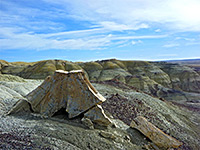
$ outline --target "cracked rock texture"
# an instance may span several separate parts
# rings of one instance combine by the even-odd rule
[[[166,134],[156,127],[151,123],[146,120],[147,119],[141,116],[139,116],[133,120],[130,125],[130,127],[138,129],[141,132],[151,140],[159,147],[167,149],[170,148],[176,148],[180,147],[183,143],[180,142],[174,138]]]
[[[33,111],[33,112],[41,114],[44,117],[50,117],[60,110],[64,108],[68,114],[68,118],[74,118],[85,112],[84,117],[88,118],[97,124],[107,126],[111,124],[111,120],[105,115],[103,110],[100,104],[106,99],[100,94],[96,90],[87,79],[84,73],[80,70],[71,71],[69,72],[61,70],[56,70],[53,76],[47,77],[43,83],[34,90],[24,97],[27,98],[21,100],[16,103],[14,107],[10,110],[8,114],[11,114],[22,111],[29,112]]]

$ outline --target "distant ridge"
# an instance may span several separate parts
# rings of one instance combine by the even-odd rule
[[[196,58],[198,59],[188,59],[174,60],[166,60],[165,62],[173,63],[186,64],[200,64],[200,58]]]

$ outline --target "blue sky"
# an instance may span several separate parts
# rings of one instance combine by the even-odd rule
[[[146,0],[0,0],[0,58],[9,61],[34,61],[48,59],[61,59],[73,61],[86,61],[106,59],[111,58],[135,60],[163,60],[189,58],[200,58],[200,0]]]

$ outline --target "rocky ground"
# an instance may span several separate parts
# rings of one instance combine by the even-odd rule
[[[0,144],[0,149],[132,149],[158,149],[153,143],[138,131],[128,126],[135,117],[139,116],[143,116],[167,134],[184,143],[181,149],[190,150],[200,149],[200,118],[200,77],[198,72],[193,68],[176,64],[170,64],[163,62],[155,62],[125,61],[111,60],[83,63],[74,63],[66,61],[56,60],[43,61],[31,63],[18,62],[16,63],[9,63],[5,61],[0,61]],[[83,69],[97,90],[107,99],[102,105],[107,115],[111,117],[118,127],[101,128],[97,126],[94,130],[87,129],[81,122],[81,117],[77,117],[75,120],[71,120],[65,115],[59,113],[48,119],[42,118],[38,115],[33,113],[29,114],[17,114],[9,116],[4,114],[20,99],[23,99],[27,94],[41,84],[43,80],[47,75],[51,75],[57,69],[69,70],[76,69]],[[35,78],[33,79],[23,79],[18,76],[26,78]]]
[[[184,143],[183,149],[199,149],[199,145],[200,139],[199,140],[200,128],[200,120],[199,118],[200,114],[196,111],[190,110],[186,107],[183,107],[179,105],[175,105],[171,102],[165,100],[161,100],[155,97],[153,97],[144,93],[139,92],[128,89],[118,88],[115,86],[103,84],[94,84],[94,86],[108,99],[102,104],[104,109],[115,117],[120,119],[124,121],[125,123],[129,124],[133,118],[140,115],[145,116],[148,120],[161,129],[166,133],[178,139]],[[199,106],[197,109],[199,110]]]
[[[142,149],[143,145],[148,143],[148,141],[143,139],[142,135],[139,135],[141,139],[137,139],[138,144],[137,145],[131,142],[131,136],[133,140],[138,133],[132,129],[132,135],[128,132],[129,127],[121,129],[119,128],[101,129],[97,129],[91,130],[86,128],[81,124],[79,120],[73,121],[69,120],[66,118],[56,116],[52,118],[48,119],[43,119],[33,114],[26,115],[24,114],[19,114],[14,116],[1,116],[0,121],[1,125],[0,126],[0,149],[6,149],[4,150],[13,149],[66,149],[73,150],[92,149],[90,150],[97,149],[101,150],[106,149]],[[101,136],[103,132],[105,135]]]
[[[115,118],[114,120],[118,127],[101,128],[99,127],[93,130],[89,130],[80,122],[80,118],[76,118],[75,120],[69,120],[66,116],[68,115],[58,114],[51,118],[45,119],[36,114],[18,114],[9,116],[4,115],[13,105],[17,101],[39,85],[43,81],[39,80],[25,80],[21,78],[11,76],[8,78],[12,78],[12,82],[4,81],[0,82],[0,128],[0,148],[3,149],[77,149],[143,149],[153,146],[156,150],[156,146],[142,134],[128,126],[133,118],[139,115],[145,116],[148,120],[168,134],[184,143],[181,149],[199,149],[200,120],[199,119],[200,114],[198,113],[179,106],[167,101],[156,98],[144,93],[138,92],[129,88],[122,88],[123,84],[118,87],[115,85],[103,83],[92,83],[100,93],[108,99],[102,105],[106,112],[109,116]]]
[[[38,86],[42,82],[37,80],[26,80],[17,77],[17,83],[15,79],[13,82],[1,81],[0,84],[0,126],[0,149],[63,149],[77,150],[78,149],[97,149],[101,150],[110,149],[142,149],[145,145],[152,144],[152,142],[148,141],[142,134],[135,130],[131,128],[119,120],[113,119],[117,127],[112,128],[112,127],[107,128],[97,127],[93,130],[87,129],[81,122],[79,117],[72,120],[68,119],[67,114],[59,113],[52,117],[47,119],[41,118],[41,116],[33,113],[29,114],[20,113],[15,115],[6,115],[6,112],[12,108],[16,101],[20,99],[29,92]],[[10,76],[9,78],[14,78],[16,77]]]

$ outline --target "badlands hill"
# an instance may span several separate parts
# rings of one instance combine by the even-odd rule
[[[200,75],[194,68],[180,64],[163,62],[129,61],[123,61],[113,59],[93,62],[72,62],[61,60],[48,60],[30,63],[20,62],[11,63],[1,60],[0,63],[0,113],[0,136],[4,137],[0,142],[5,144],[1,147],[6,149],[16,147],[16,143],[22,146],[29,146],[35,148],[64,149],[68,147],[71,149],[146,149],[158,149],[154,143],[136,130],[129,127],[132,120],[138,116],[143,116],[167,134],[177,139],[183,143],[181,149],[199,149],[200,141],[199,136],[200,132]],[[49,75],[53,75],[57,69],[64,70],[78,70],[82,69],[93,85],[107,100],[101,104],[106,113],[116,124],[117,128],[87,130],[80,122],[79,118],[73,121],[65,118],[59,113],[54,116],[50,119],[42,119],[36,115],[26,115],[8,116],[6,117],[2,115],[10,109],[18,99],[22,99],[30,92],[38,86]],[[10,144],[5,140],[9,138],[12,142]],[[28,133],[23,133],[24,129]]]
[[[200,74],[200,59],[187,59],[185,60],[172,60],[167,62],[172,63],[177,63],[183,65],[188,66],[192,68],[197,72]]]
[[[196,93],[200,93],[200,74],[194,68],[180,64],[161,62],[132,61],[122,61],[114,59],[107,60],[90,62],[82,63],[84,62],[72,62],[61,60],[48,60],[36,62],[29,63],[21,62],[17,62],[11,63],[1,60],[0,63],[0,73],[5,74],[9,74],[19,76],[26,79],[45,79],[48,75],[52,75],[55,70],[65,70],[67,71],[80,69],[84,70],[88,77],[90,81],[95,82],[102,82],[110,80],[119,82],[126,85],[160,98],[164,98],[168,100],[182,100],[191,99],[191,95],[195,97]]]

